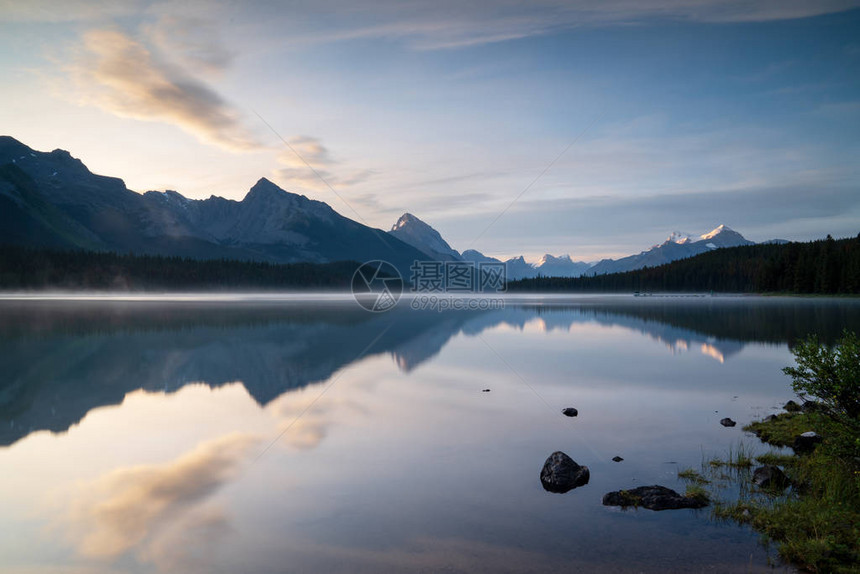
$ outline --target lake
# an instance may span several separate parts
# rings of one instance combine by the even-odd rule
[[[658,483],[683,492],[677,472],[743,443],[754,447],[758,442],[740,427],[777,410],[794,395],[781,368],[792,363],[789,344],[811,332],[833,342],[845,327],[860,331],[860,301],[792,298],[579,296],[506,298],[503,310],[413,311],[405,300],[388,313],[368,313],[346,296],[190,296],[181,297],[5,299],[0,305],[0,570],[11,573],[294,572],[544,572],[549,570],[627,572],[765,572],[773,555],[748,528],[713,522],[708,509],[654,512],[603,507],[600,499],[608,491]],[[538,477],[545,458],[558,449],[590,468],[590,483],[564,494],[545,492]],[[579,409],[577,418],[562,416],[565,406]],[[739,422],[733,429],[719,425],[724,416]]]

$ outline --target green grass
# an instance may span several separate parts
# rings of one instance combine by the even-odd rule
[[[770,452],[754,456],[747,447],[740,445],[724,459],[713,459],[707,463],[712,473],[722,466],[744,468],[753,459],[759,463],[780,466],[795,486],[785,490],[764,490],[751,487],[749,472],[738,473],[731,478],[740,486],[740,494],[737,500],[730,502],[717,501],[712,510],[715,519],[749,524],[767,540],[778,543],[780,558],[816,573],[860,573],[860,435],[856,425],[846,425],[818,413],[785,413],[771,420],[752,423],[747,429],[755,429],[764,441],[776,446],[791,444],[797,434],[812,430],[824,436],[824,442],[811,453],[800,455]]]
[[[710,493],[701,484],[694,483],[687,486],[685,492],[685,496],[702,503],[709,503],[711,499]]]
[[[774,452],[767,452],[769,453],[760,454],[755,457],[756,461],[764,465],[783,466],[793,466],[797,461],[797,457],[792,454],[785,454]]]
[[[728,467],[736,469],[747,469],[751,467],[755,459],[751,449],[741,441],[736,447],[730,447],[725,457],[713,457],[708,461],[708,465],[712,467]]]
[[[678,478],[684,480],[689,481],[695,484],[706,484],[710,482],[709,480],[705,478],[702,474],[692,468],[687,468],[682,470],[677,473]]]
[[[806,431],[813,430],[817,426],[821,427],[823,416],[816,413],[794,413],[786,412],[775,416],[775,418],[768,421],[757,421],[745,426],[743,430],[756,434],[762,441],[775,446],[791,446],[797,436]]]

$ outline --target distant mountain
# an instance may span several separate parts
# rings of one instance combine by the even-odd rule
[[[451,247],[434,228],[410,213],[404,213],[388,233],[426,254],[429,259],[447,261],[470,261],[476,263],[501,261],[487,256],[475,250],[466,250],[461,254]],[[565,277],[577,277],[590,268],[590,264],[572,261],[568,254],[556,257],[546,253],[536,264],[527,263],[522,256],[513,258],[506,261],[507,280],[515,280],[534,277],[538,275]]]
[[[453,249],[435,229],[410,213],[404,213],[393,226],[389,234],[419,250],[432,260],[451,261],[458,261],[462,260],[460,253]]]
[[[0,242],[52,248],[79,248],[145,254],[172,255],[203,259],[224,258],[265,261],[273,263],[387,260],[405,272],[414,260],[426,258],[423,253],[393,236],[341,216],[325,203],[285,191],[265,178],[260,179],[240,202],[213,196],[204,200],[189,199],[174,191],[138,193],[129,190],[120,179],[93,174],[67,151],[38,152],[10,137],[0,137]]]
[[[496,258],[487,256],[480,252],[476,250],[472,249],[468,249],[463,252],[461,256],[464,261],[471,261],[476,263],[489,262],[496,263],[500,263],[500,260]]]
[[[727,247],[734,247],[755,244],[725,225],[721,225],[710,232],[696,238],[677,232],[672,233],[664,242],[638,254],[614,260],[606,259],[599,262],[587,271],[587,275],[597,275],[630,271],[647,267],[654,267],[716,249]]]
[[[610,274],[585,275],[577,278],[534,278],[507,285],[510,291],[522,291],[567,293],[580,292],[602,293],[615,292],[638,293],[645,296],[655,293],[767,293],[853,295],[860,294],[860,236],[838,239],[828,238],[809,242],[772,243],[710,249],[697,255],[680,259],[663,265]]]
[[[213,196],[204,200],[189,199],[174,191],[137,193],[128,189],[121,179],[93,174],[67,151],[37,152],[11,137],[0,135],[0,242],[27,246],[190,257],[198,259],[221,258],[279,263],[387,260],[407,275],[414,260],[471,261],[499,261],[471,249],[459,254],[432,227],[408,212],[401,216],[388,233],[361,224],[339,214],[327,204],[288,192],[262,177],[240,202]],[[574,261],[568,256],[545,255],[532,265],[521,256],[505,260],[508,280],[538,277],[572,277],[619,272],[655,266],[719,248],[753,244],[738,233],[723,225],[698,237],[675,231],[662,243],[636,255],[591,264]]]
[[[535,277],[537,274],[533,266],[526,262],[523,256],[519,256],[505,260],[506,270],[506,277],[508,281],[513,281],[521,279]]]
[[[578,277],[590,269],[592,265],[588,263],[579,261],[572,261],[570,256],[566,254],[558,257],[553,256],[549,254],[545,254],[533,267],[538,275],[549,277]]]

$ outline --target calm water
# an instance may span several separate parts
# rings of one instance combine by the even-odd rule
[[[211,301],[1,301],[0,313],[0,571],[16,573],[213,572],[540,572],[550,569],[625,572],[767,571],[767,552],[748,529],[711,522],[708,511],[621,511],[600,505],[605,491],[657,483],[684,491],[676,472],[742,442],[756,444],[740,427],[793,397],[781,368],[791,362],[789,344],[810,331],[832,340],[845,327],[860,329],[859,302],[814,299],[585,297],[508,300],[505,310],[478,312],[416,312],[403,305],[386,314],[368,314],[351,301],[324,296],[313,300],[227,297]],[[558,449],[591,468],[591,483],[561,496],[543,491],[538,476],[545,458]],[[726,415],[738,421],[737,428],[723,428],[718,421]],[[559,414],[568,405],[580,410],[576,419]]]

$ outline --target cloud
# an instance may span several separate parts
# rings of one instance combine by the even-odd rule
[[[212,23],[193,16],[163,15],[152,25],[144,26],[142,35],[156,48],[151,49],[142,41],[116,29],[99,29],[86,32],[77,57],[67,68],[82,103],[96,106],[117,116],[177,126],[202,142],[233,152],[265,151],[277,153],[277,162],[285,167],[275,170],[275,179],[287,186],[318,190],[327,189],[321,178],[331,186],[348,187],[362,182],[372,175],[372,170],[350,168],[340,165],[317,137],[299,136],[288,140],[292,150],[283,148],[279,143],[266,143],[249,128],[242,114],[213,88],[184,70],[193,69],[199,73],[217,75],[228,68],[235,55],[217,40],[217,29]]]
[[[206,143],[210,143],[231,151],[250,151],[264,149],[265,145],[242,123],[241,114],[212,88],[177,67],[161,61],[143,44],[118,30],[92,30],[83,36],[83,53],[68,69],[83,101],[120,116],[141,120],[163,122],[175,125]],[[196,57],[202,57],[202,47]]]
[[[288,140],[289,148],[283,150],[278,157],[279,163],[286,166],[275,171],[275,178],[289,187],[295,186],[317,190],[327,190],[329,185],[339,188],[355,185],[368,179],[374,172],[366,169],[351,169],[340,166],[336,173],[333,169],[341,163],[332,157],[328,149],[316,138],[308,136],[298,136]]]
[[[153,563],[160,572],[181,572],[185,573],[218,571],[218,565],[212,551],[226,541],[233,532],[229,519],[222,510],[213,508],[196,509],[169,525],[140,550],[139,554],[142,561]]]
[[[20,2],[16,0],[0,0],[0,20],[7,22],[66,22],[102,20],[112,18],[128,16],[144,10],[149,3],[143,0],[113,0],[109,2],[93,2],[89,0],[64,0],[61,4],[54,0],[30,0],[26,2]]]
[[[169,463],[157,465],[144,465],[118,469],[82,487],[73,503],[68,518],[73,540],[81,554],[92,557],[115,557],[135,548],[144,549],[159,536],[160,532],[177,521],[187,519],[188,513],[237,475],[239,465],[248,455],[258,440],[248,435],[232,434],[201,444],[192,451]]]
[[[164,14],[153,24],[144,26],[144,33],[162,53],[168,54],[187,68],[206,73],[220,73],[227,69],[234,60],[235,52],[227,48],[221,40],[219,27],[214,22],[195,16],[188,16],[176,14]]]
[[[677,0],[608,0],[601,2],[590,0],[541,0],[525,3],[514,0],[464,2],[457,0],[445,0],[429,3],[419,0],[382,0],[358,3],[341,0],[319,0],[312,9],[301,11],[298,15],[292,10],[265,14],[274,26],[290,29],[289,42],[301,44],[325,43],[378,38],[400,40],[418,50],[456,49],[555,33],[582,27],[612,26],[638,24],[659,20],[716,23],[772,21],[803,18],[844,11],[860,6],[858,0],[763,0],[755,3],[744,0],[700,0],[694,3]]]
[[[335,422],[337,409],[350,408],[354,411],[363,412],[363,409],[354,403],[330,399],[324,400],[304,394],[286,394],[281,397],[269,407],[278,421],[277,427],[280,435],[280,442],[295,449],[308,450],[317,447],[328,435],[329,429]]]

